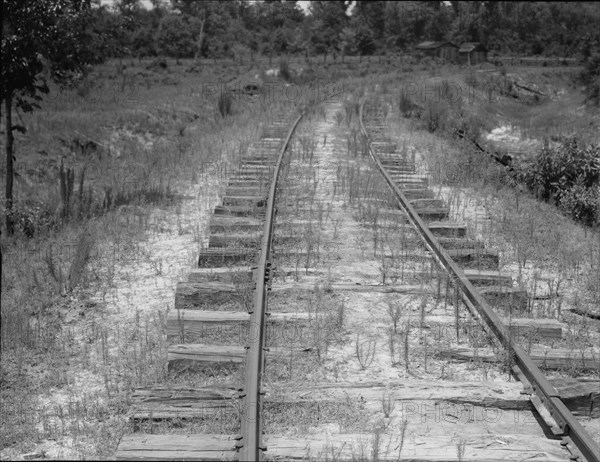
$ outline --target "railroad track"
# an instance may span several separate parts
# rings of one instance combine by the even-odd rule
[[[595,394],[571,382],[554,386],[541,373],[536,363],[559,369],[565,362],[582,361],[582,367],[597,367],[597,359],[546,348],[540,358],[537,343],[524,352],[514,335],[534,332],[536,340],[560,337],[560,323],[515,317],[527,296],[522,289],[512,287],[512,277],[498,270],[498,256],[467,236],[465,224],[448,221],[448,207],[433,195],[426,178],[416,173],[410,161],[385,134],[385,118],[378,110],[343,101],[328,101],[321,112],[313,112],[266,127],[263,138],[250,149],[237,175],[230,179],[222,205],[216,208],[210,225],[209,247],[200,253],[198,265],[177,288],[175,310],[168,315],[169,362],[174,384],[135,390],[130,417],[135,432],[123,437],[117,452],[117,459],[246,460],[262,459],[475,461],[486,460],[567,460],[574,456],[599,461],[598,447],[572,414],[593,413]],[[486,376],[507,367],[522,381],[468,379],[470,366],[481,368]],[[443,346],[440,333],[454,338]],[[445,371],[456,367],[458,380]],[[480,347],[482,339],[497,349]],[[344,113],[351,129],[341,125]],[[387,303],[392,321],[384,317]]]

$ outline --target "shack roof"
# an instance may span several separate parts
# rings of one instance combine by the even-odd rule
[[[445,46],[449,46],[453,47],[458,48],[457,46],[450,42],[446,41],[424,41],[416,46],[415,48],[421,50],[431,50],[440,48]]]
[[[487,51],[486,47],[484,46],[479,42],[465,42],[460,46],[459,51],[459,53],[469,53],[473,51]]]

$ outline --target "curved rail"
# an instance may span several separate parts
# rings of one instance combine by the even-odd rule
[[[467,278],[462,270],[451,258],[446,250],[439,243],[433,234],[385,169],[379,158],[375,154],[369,141],[368,148],[370,155],[398,200],[399,204],[406,213],[422,239],[440,266],[450,275],[461,290],[463,300],[470,310],[478,314],[482,318],[498,339],[507,349],[514,359],[515,363],[521,370],[563,432],[563,436],[569,437],[588,462],[600,461],[600,447],[566,407],[557,391],[534,363],[525,351],[512,343],[509,331],[502,321]],[[359,120],[361,132],[366,140],[370,140],[363,123],[363,101],[359,108]]]
[[[249,332],[251,344],[247,355],[246,364],[245,384],[242,396],[244,400],[241,428],[242,435],[238,444],[240,460],[262,460],[262,452],[267,449],[262,442],[262,429],[260,416],[262,408],[262,393],[260,388],[264,363],[264,330],[266,311],[266,302],[267,282],[270,278],[271,268],[271,249],[272,237],[275,215],[275,208],[277,189],[282,163],[290,141],[299,123],[309,110],[313,107],[328,99],[341,94],[344,90],[337,90],[326,96],[322,100],[316,101],[304,109],[294,122],[289,130],[281,149],[276,165],[266,207],[264,228],[261,243],[261,252],[258,264],[254,271],[254,280],[256,284],[254,291],[254,308],[251,316]]]
[[[262,443],[262,428],[260,419],[262,404],[260,387],[264,361],[264,325],[266,310],[266,300],[267,282],[271,268],[270,255],[275,212],[274,208],[276,200],[277,188],[282,162],[292,136],[300,121],[307,111],[303,111],[294,122],[288,133],[279,155],[274,172],[273,180],[270,187],[266,211],[265,223],[261,243],[261,254],[254,276],[255,282],[254,309],[251,315],[249,334],[251,343],[247,355],[244,394],[244,404],[242,416],[242,436],[240,444],[240,460],[262,460],[262,451],[264,447]]]

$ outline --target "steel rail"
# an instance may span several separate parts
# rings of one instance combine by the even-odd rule
[[[261,243],[260,259],[254,271],[254,300],[249,329],[249,342],[245,371],[245,385],[241,396],[244,400],[242,409],[241,436],[236,446],[239,450],[239,460],[256,461],[262,460],[262,453],[267,449],[262,442],[262,427],[261,423],[262,401],[261,382],[264,363],[264,329],[267,304],[267,283],[271,275],[271,249],[272,237],[275,215],[275,208],[277,189],[282,163],[290,141],[299,123],[309,110],[328,99],[343,93],[343,89],[332,92],[323,99],[314,102],[304,109],[294,122],[288,132],[279,154],[269,192],[265,215],[265,221]]]
[[[370,156],[375,163],[398,200],[399,204],[409,217],[425,244],[440,264],[460,288],[463,300],[476,311],[496,337],[507,350],[530,383],[533,389],[544,404],[562,431],[564,436],[568,436],[588,462],[600,462],[600,447],[571,413],[562,401],[558,392],[524,350],[513,343],[508,329],[499,317],[467,278],[462,270],[452,259],[444,248],[439,243],[433,234],[385,169],[383,165],[372,149],[368,134],[363,123],[364,100],[359,107],[359,120],[361,132],[367,141]]]
[[[245,375],[245,385],[243,393],[244,403],[242,415],[242,437],[238,446],[241,461],[262,460],[262,452],[265,448],[262,443],[262,429],[260,416],[262,405],[260,385],[264,362],[264,324],[266,312],[266,295],[271,263],[270,259],[273,225],[274,225],[276,196],[282,162],[293,134],[306,111],[303,111],[294,122],[287,135],[279,154],[269,192],[263,234],[261,241],[261,249],[260,258],[255,273],[254,307],[251,316],[249,332],[250,345],[246,360]]]

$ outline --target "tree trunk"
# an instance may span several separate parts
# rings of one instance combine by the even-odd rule
[[[13,178],[14,172],[13,170],[14,142],[12,126],[12,92],[8,90],[5,98],[6,118],[6,190],[5,194],[6,204],[6,223],[7,233],[11,236],[14,232],[13,205]]]
[[[205,21],[204,18],[201,22],[200,31],[199,36],[197,40],[197,48],[195,58],[195,64],[198,65],[199,63],[199,59],[201,55],[201,50],[203,39],[204,29],[204,25]]]

